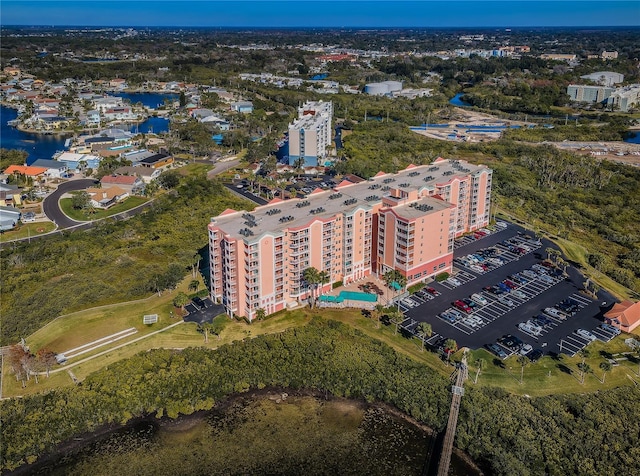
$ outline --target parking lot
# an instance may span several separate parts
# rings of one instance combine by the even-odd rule
[[[425,343],[434,345],[446,338],[453,338],[459,345],[475,349],[495,343],[504,335],[513,335],[528,348],[538,349],[545,353],[564,353],[573,356],[595,339],[606,342],[614,337],[613,333],[601,327],[602,315],[614,304],[614,297],[601,290],[595,300],[580,292],[584,279],[574,267],[567,267],[565,276],[561,271],[541,265],[543,250],[556,246],[544,238],[540,241],[529,232],[510,222],[507,227],[481,237],[465,237],[456,241],[454,248],[455,266],[453,276],[455,282],[448,281],[428,284],[438,295],[422,292],[405,298],[398,303],[406,318],[401,325],[405,332],[414,334],[419,322],[429,322],[434,333]],[[570,304],[571,313],[565,314],[552,308]],[[498,344],[508,356],[515,351]],[[473,267],[469,265],[484,263],[484,267]],[[492,257],[500,259],[492,262],[486,260]],[[476,296],[476,303],[471,296]]]

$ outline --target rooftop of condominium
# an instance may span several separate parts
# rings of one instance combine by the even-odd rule
[[[455,177],[464,177],[490,170],[485,165],[476,166],[463,161],[443,159],[439,159],[430,165],[410,166],[396,174],[380,173],[374,177],[356,184],[345,181],[330,190],[316,190],[304,199],[275,200],[250,212],[227,210],[221,215],[212,219],[211,224],[222,229],[226,233],[237,238],[242,238],[249,243],[255,241],[266,232],[278,233],[286,228],[290,229],[303,228],[315,219],[326,220],[341,212],[347,215],[353,214],[358,208],[370,209],[381,202],[384,197],[390,197],[391,190],[435,190],[436,184],[442,185],[450,181]],[[425,197],[411,204],[399,203],[403,206],[397,210],[403,217],[410,219],[430,213],[435,213],[450,207],[449,203],[435,198]]]

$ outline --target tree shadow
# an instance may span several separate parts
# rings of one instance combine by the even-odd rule
[[[550,352],[549,351],[548,356],[552,358],[552,360],[557,361],[557,362],[562,361],[562,355],[558,353],[554,352]]]
[[[372,313],[371,312],[371,311],[366,309],[362,309],[361,313],[363,317],[367,318],[371,318]]]
[[[494,366],[496,366],[502,369],[505,369],[506,367],[504,363],[501,359],[498,358],[494,358],[492,362]]]
[[[600,356],[604,358],[609,360],[613,359],[613,354],[605,350],[600,350],[599,352]]]
[[[559,370],[569,375],[572,375],[573,373],[571,369],[567,366],[563,364],[558,364],[557,367]]]
[[[399,331],[402,336],[408,339],[409,339],[413,338],[414,334],[410,331],[406,329],[403,328],[399,328]]]

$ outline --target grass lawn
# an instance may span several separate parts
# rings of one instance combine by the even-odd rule
[[[72,207],[72,198],[64,198],[60,200],[60,207],[65,214],[70,218],[77,221],[86,221],[95,220],[108,217],[134,208],[148,201],[149,198],[134,196],[130,196],[122,202],[118,203],[106,210],[94,209],[95,212],[89,213],[84,210],[77,210]]]
[[[2,232],[0,235],[0,242],[5,242],[13,240],[31,237],[51,232],[51,231],[55,230],[55,225],[51,222],[33,222],[20,225],[13,230]]]
[[[515,394],[524,394],[532,396],[539,396],[552,394],[593,392],[604,389],[640,383],[639,366],[625,361],[607,373],[602,384],[603,372],[599,365],[606,360],[600,352],[626,352],[630,350],[624,343],[624,336],[619,336],[607,345],[597,340],[588,346],[589,355],[585,360],[592,370],[585,375],[584,384],[581,384],[581,373],[577,366],[582,360],[580,356],[570,357],[563,355],[557,360],[547,355],[535,363],[528,362],[524,369],[523,384],[520,383],[521,366],[515,355],[501,361],[484,349],[472,350],[467,358],[469,369],[469,383],[473,385],[478,366],[478,358],[485,362],[477,382],[477,386],[497,386]]]

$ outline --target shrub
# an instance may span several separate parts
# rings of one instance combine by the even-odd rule
[[[450,276],[448,272],[443,272],[436,275],[435,280],[437,282],[441,282],[449,278],[449,276]]]
[[[407,289],[410,294],[414,294],[418,291],[425,287],[425,283],[419,282],[417,283],[412,285],[407,288]]]
[[[332,289],[335,289],[342,286],[343,284],[343,282],[342,281],[338,281],[334,283],[333,282]]]

